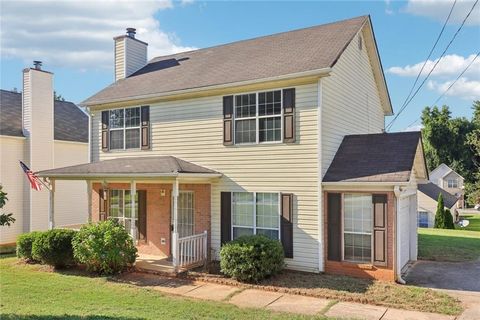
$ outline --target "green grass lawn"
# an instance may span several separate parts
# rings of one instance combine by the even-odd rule
[[[456,226],[456,229],[463,230],[472,231],[476,231],[480,232],[480,214],[468,214],[460,216],[463,218],[469,220],[470,223],[469,224],[467,227],[463,228]]]
[[[418,255],[419,259],[442,261],[472,261],[480,258],[480,215],[467,215],[466,218],[470,220],[470,225],[466,228],[458,228],[454,230],[418,228]]]
[[[306,317],[270,312],[265,310],[241,309],[229,304],[217,302],[203,301],[161,294],[157,291],[111,282],[107,278],[52,272],[46,267],[35,265],[26,265],[11,257],[0,259],[0,284],[1,288],[0,311],[0,319],[119,319],[123,320],[138,319],[326,319],[320,316],[316,317]]]
[[[46,266],[25,264],[14,257],[0,259],[0,284],[1,290],[0,319],[172,319],[327,319],[320,315],[315,317],[297,316],[290,314],[274,313],[266,310],[242,309],[226,303],[195,300],[177,296],[163,294],[155,290],[114,281],[105,277],[91,277],[80,271],[54,272]],[[365,298],[363,302],[410,309],[456,315],[462,311],[460,303],[446,294],[427,289],[381,282],[376,282],[369,288],[365,288]],[[336,300],[352,301],[348,293],[339,288]],[[348,278],[342,278],[346,287],[351,285]],[[340,277],[334,284],[338,286],[341,282]]]

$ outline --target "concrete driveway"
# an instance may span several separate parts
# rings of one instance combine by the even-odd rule
[[[449,262],[427,261],[419,261],[411,268],[406,277],[407,284],[440,289],[468,291],[480,292],[480,260],[469,262]]]

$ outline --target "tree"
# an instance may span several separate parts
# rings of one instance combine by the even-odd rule
[[[0,216],[0,226],[9,226],[13,223],[15,222],[15,218],[13,218],[13,214],[11,213],[1,213]],[[2,209],[8,200],[7,195],[8,194],[2,191],[3,187],[4,186],[0,185],[0,209]]]
[[[422,123],[424,127],[422,133],[427,166],[430,171],[434,169],[443,162],[465,178],[465,189],[467,202],[471,205],[480,202],[480,101],[474,101],[472,108],[474,112],[471,121],[463,117],[455,118],[451,118],[451,113],[448,106],[444,106],[440,109],[435,106],[431,108],[427,106],[422,113]]]
[[[54,100],[59,101],[65,101],[65,99],[61,94],[57,94],[56,90],[55,92],[54,90]]]
[[[435,216],[434,228],[438,228],[443,229],[445,226],[445,218],[444,211],[445,213],[443,196],[440,192],[437,202],[437,208]]]
[[[445,225],[444,228],[447,229],[455,229],[453,218],[452,214],[451,213],[450,209],[445,209],[444,212],[445,221]]]

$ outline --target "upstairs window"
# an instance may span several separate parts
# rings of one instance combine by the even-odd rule
[[[134,108],[115,109],[109,111],[109,136],[110,140],[109,142],[110,150],[139,149],[140,147],[140,107],[132,107]]]
[[[447,187],[450,188],[458,188],[458,180],[456,179],[450,179],[448,180],[447,181]]]
[[[235,144],[244,144],[282,142],[282,90],[276,90],[270,91],[246,94],[238,95],[234,96],[235,140]]]

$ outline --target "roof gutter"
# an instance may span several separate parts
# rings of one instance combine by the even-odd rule
[[[48,172],[43,173],[39,172],[35,174],[40,177],[44,177],[53,178],[61,180],[89,180],[93,179],[114,178],[143,178],[141,179],[157,178],[219,178],[223,176],[221,173],[174,173],[176,172],[168,173],[141,173],[137,174],[125,173],[116,173],[94,174],[79,174],[57,173],[48,174]]]
[[[88,99],[80,103],[81,106],[88,107],[99,105],[119,102],[141,100],[148,99],[165,98],[176,95],[206,92],[212,90],[229,88],[262,83],[267,82],[286,80],[298,78],[316,76],[320,77],[329,75],[333,68],[328,67],[319,69],[311,70],[300,72],[277,76],[258,79],[241,81],[223,84],[200,87],[157,93],[112,99],[96,100],[87,103]]]

